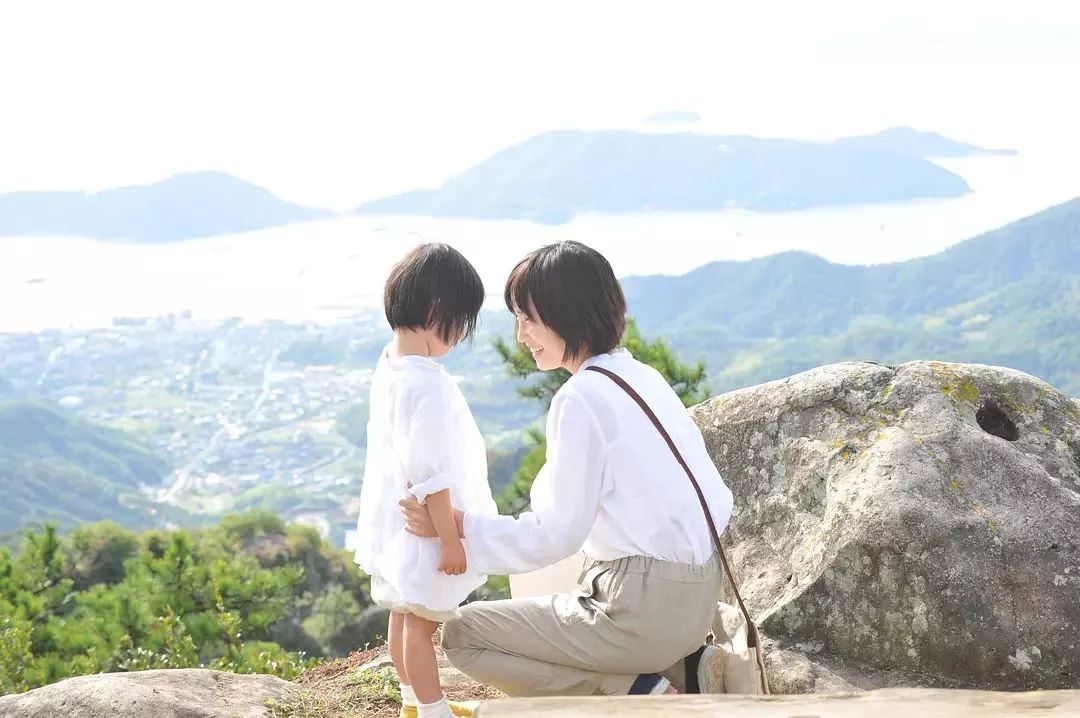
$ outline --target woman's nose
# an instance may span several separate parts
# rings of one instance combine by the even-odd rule
[[[516,330],[517,328],[516,336],[518,343],[525,344],[525,333],[522,324],[520,320],[518,320]]]

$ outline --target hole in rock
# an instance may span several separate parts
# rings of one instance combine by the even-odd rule
[[[990,434],[1009,441],[1017,441],[1020,435],[1017,426],[1002,410],[992,403],[984,403],[976,415],[976,421],[983,430]]]

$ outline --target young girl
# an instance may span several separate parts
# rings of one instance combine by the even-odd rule
[[[367,454],[357,532],[356,561],[371,578],[371,596],[376,603],[391,610],[389,633],[390,652],[401,683],[402,717],[443,718],[465,711],[447,702],[441,688],[432,638],[439,623],[458,615],[458,606],[486,579],[470,567],[463,541],[459,538],[451,506],[487,515],[498,514],[487,483],[486,451],[483,439],[458,385],[436,360],[473,333],[484,296],[483,284],[472,265],[457,251],[444,244],[428,244],[415,249],[394,267],[384,289],[384,309],[394,336],[379,360],[371,383]],[[426,505],[439,538],[420,538],[406,533],[398,502],[407,495]]]

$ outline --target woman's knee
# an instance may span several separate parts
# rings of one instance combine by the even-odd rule
[[[484,612],[490,609],[494,602],[478,601],[462,606],[458,616],[445,621],[442,626],[442,635],[441,644],[444,650],[450,650],[476,647],[471,637],[477,634],[479,630],[479,624],[483,622]]]
[[[462,648],[465,644],[463,637],[464,630],[462,617],[448,619],[442,626],[441,643],[442,648],[446,651]]]

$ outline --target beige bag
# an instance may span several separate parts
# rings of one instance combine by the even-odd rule
[[[705,648],[698,665],[698,684],[702,693],[726,693],[755,695],[770,694],[758,641],[755,636],[754,647],[751,647],[747,628],[748,624],[739,608],[719,601],[712,629],[712,642]],[[753,631],[756,637],[756,626]]]
[[[705,647],[698,665],[697,676],[699,690],[703,693],[735,693],[767,696],[770,692],[758,631],[744,603],[724,551],[712,517],[699,484],[672,439],[651,409],[640,395],[618,375],[601,367],[591,366],[586,369],[605,375],[622,388],[643,410],[665,440],[673,454],[694,486],[716,549],[720,556],[725,574],[731,585],[738,604],[738,608],[719,601],[712,628],[712,642]]]

